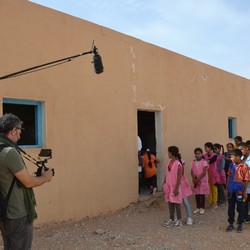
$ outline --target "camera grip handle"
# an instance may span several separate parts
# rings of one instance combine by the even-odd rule
[[[36,174],[34,175],[38,177],[41,176],[41,173],[44,168],[44,171],[48,171],[49,169],[48,168],[44,166],[39,166],[41,167],[38,167],[37,171],[33,174]],[[55,171],[53,167],[52,171],[52,175],[55,176]]]

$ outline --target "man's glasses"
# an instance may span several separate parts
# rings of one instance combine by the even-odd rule
[[[24,128],[20,127],[16,127],[14,128],[19,129],[23,132],[24,130]]]

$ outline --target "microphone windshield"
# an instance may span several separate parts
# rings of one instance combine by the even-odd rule
[[[96,74],[99,74],[103,72],[103,66],[101,56],[98,54],[94,54],[93,58],[94,70]]]
[[[98,52],[98,50],[94,45],[93,52],[94,54],[93,58],[94,70],[96,74],[98,74],[102,73],[104,68],[103,67],[102,61],[101,57]]]

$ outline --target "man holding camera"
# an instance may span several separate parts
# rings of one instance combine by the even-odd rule
[[[53,172],[50,168],[46,171],[42,170],[41,177],[34,176],[29,173],[21,156],[17,149],[17,143],[21,136],[23,122],[16,116],[12,114],[5,114],[0,119],[0,197],[2,202],[7,200],[7,206],[6,213],[1,211],[6,211],[2,205],[1,208],[0,228],[4,244],[4,249],[9,250],[16,250],[18,249],[27,250],[31,249],[33,233],[33,222],[37,217],[35,209],[36,202],[32,188],[43,184],[52,180]]]

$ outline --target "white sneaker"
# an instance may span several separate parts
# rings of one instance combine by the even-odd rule
[[[200,209],[198,208],[192,213],[196,214],[200,212]]]
[[[187,223],[185,224],[189,225],[192,225],[193,223],[193,222],[192,218],[188,217],[187,219]]]
[[[182,226],[182,221],[180,220],[176,220],[175,225],[176,228],[178,228]]]
[[[155,196],[157,191],[157,188],[155,187],[154,186],[152,195]]]
[[[169,221],[164,223],[163,226],[166,227],[171,227],[175,225],[175,224],[174,220],[170,219]]]
[[[200,214],[204,214],[205,213],[205,209],[201,208],[199,212]]]

